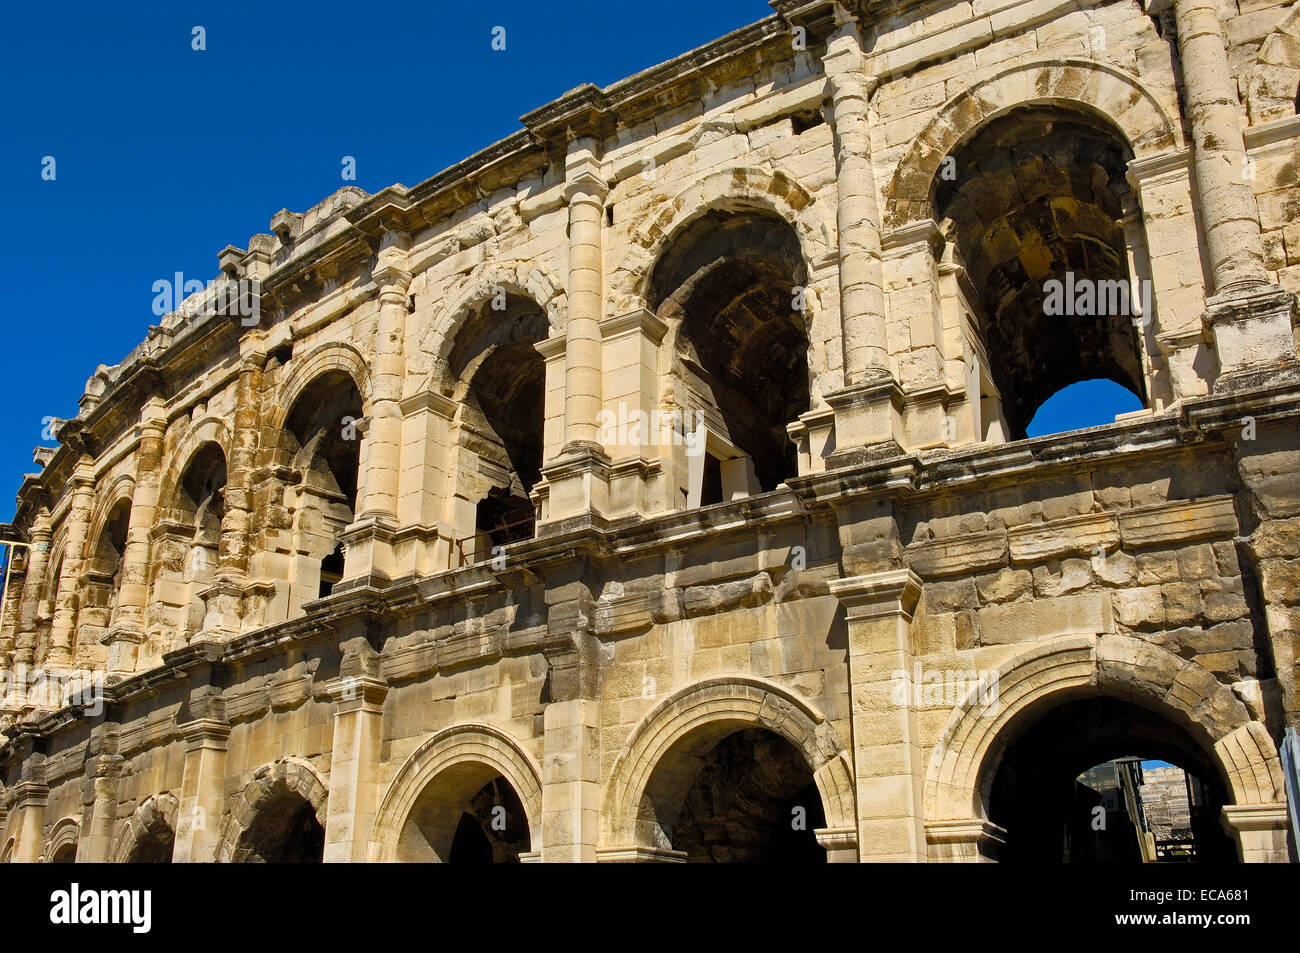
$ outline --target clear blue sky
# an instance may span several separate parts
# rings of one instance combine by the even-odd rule
[[[83,386],[99,364],[117,364],[155,322],[152,284],[177,272],[206,281],[217,275],[217,252],[227,244],[245,247],[250,234],[268,231],[270,216],[282,207],[301,212],[342,186],[341,159],[355,156],[358,185],[371,193],[395,182],[413,185],[519,128],[518,117],[586,81],[606,85],[770,14],[765,0],[657,0],[647,3],[354,3],[156,3],[9,4],[0,36],[0,75],[5,93],[0,118],[0,182],[6,214],[0,250],[5,346],[0,351],[7,411],[0,419],[0,520],[10,520],[22,474],[35,470],[30,450],[42,441],[42,418],[74,416]],[[490,49],[494,26],[506,27],[506,51]],[[192,50],[192,27],[206,30],[206,51]],[[54,181],[40,177],[46,155],[56,160]]]

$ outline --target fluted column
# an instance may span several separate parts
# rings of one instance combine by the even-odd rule
[[[568,202],[569,224],[568,319],[566,331],[565,448],[578,444],[596,444],[602,391],[601,333],[599,325],[602,315],[603,286],[602,279],[602,231],[607,184],[600,175],[592,140],[578,139],[570,146],[568,176],[565,192]]]
[[[53,670],[71,668],[79,592],[78,587],[84,564],[86,544],[94,499],[93,458],[87,453],[82,453],[70,482],[72,490],[69,511],[65,519],[66,533],[61,572],[51,633],[49,654],[44,667]]]
[[[836,142],[837,186],[837,225],[839,249],[841,323],[843,342],[844,378],[846,386],[888,376],[883,266],[879,225],[880,219],[872,163],[868,111],[869,96],[875,80],[866,74],[860,32],[853,21],[841,25],[829,39],[823,62],[831,93],[833,130]]]
[[[125,546],[122,558],[122,581],[106,639],[109,646],[107,665],[110,674],[129,674],[135,671],[138,646],[143,637],[148,593],[150,535],[156,520],[163,451],[163,438],[166,426],[165,403],[155,395],[145,403],[141,416],[140,437],[135,480]]]

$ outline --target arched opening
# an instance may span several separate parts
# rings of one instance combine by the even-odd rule
[[[519,296],[503,294],[484,303],[459,331],[448,360],[451,379],[463,382],[459,427],[460,464],[457,497],[473,507],[472,533],[467,519],[457,520],[467,559],[481,559],[495,547],[534,537],[536,509],[529,495],[541,476],[545,391],[545,362],[534,346],[547,338],[549,326],[545,313],[535,302]]]
[[[1127,861],[1132,862],[1185,859],[1186,855],[1174,855],[1171,843],[1190,843],[1197,861],[1230,862],[1236,859],[1235,846],[1219,825],[1222,806],[1227,802],[1224,784],[1209,757],[1184,728],[1142,705],[1107,697],[1086,697],[1023,712],[1003,731],[1007,740],[987,757],[982,772],[990,820],[1007,831],[1000,859],[1006,862],[1038,863]],[[1191,776],[1186,825],[1156,825],[1155,793],[1144,794],[1143,761],[1175,765]]]
[[[77,846],[75,842],[65,843],[57,847],[50,858],[50,863],[74,863],[76,859]]]
[[[981,439],[1023,439],[1036,412],[1051,395],[1074,383],[1098,378],[1109,379],[1147,402],[1143,347],[1137,326],[1151,313],[1150,282],[1134,283],[1123,221],[1137,206],[1125,176],[1133,152],[1107,120],[1082,111],[1038,106],[1021,108],[992,121],[945,159],[934,184],[933,207],[952,248],[952,258],[970,280],[958,282],[965,337],[974,343],[972,379],[979,381]]]
[[[803,307],[808,274],[794,228],[774,214],[714,210],[695,220],[677,236],[657,262],[651,278],[650,302],[658,317],[667,323],[675,341],[671,387],[673,403],[696,432],[701,425],[707,430],[700,455],[688,458],[678,481],[687,508],[772,490],[797,472],[797,453],[785,427],[810,408],[807,327]]]
[[[175,840],[175,832],[165,824],[141,832],[128,857],[129,863],[171,863]]]
[[[286,493],[293,526],[294,570],[290,593],[290,614],[297,614],[305,603],[328,595],[342,576],[340,535],[354,521],[357,502],[361,432],[356,422],[364,415],[361,395],[352,377],[341,371],[329,371],[314,379],[296,399],[285,421],[285,449],[295,482]]]
[[[397,848],[397,859],[406,862],[434,862],[471,864],[516,863],[531,849],[531,833],[526,813],[520,797],[508,780],[489,766],[476,762],[461,762],[442,771],[424,787],[403,824]]]
[[[654,838],[685,854],[688,862],[714,863],[733,862],[797,864],[826,862],[826,851],[817,843],[814,832],[826,824],[821,798],[804,755],[784,737],[765,729],[749,727],[728,731],[713,724],[689,733],[658,763],[647,785],[647,801],[643,803],[643,814],[653,811],[653,818],[642,817],[658,830]]]
[[[225,454],[217,443],[207,442],[195,452],[182,474],[177,491],[178,519],[187,531],[192,530],[189,540],[189,553],[183,576],[188,597],[184,624],[186,633],[197,633],[203,629],[205,608],[201,593],[213,582],[219,558],[221,522],[224,514],[224,496],[227,474]]]
[[[119,598],[122,582],[123,557],[125,552],[130,515],[130,499],[120,499],[112,507],[102,527],[82,576],[84,600],[79,608],[77,622],[73,631],[72,658],[76,658],[78,649],[90,629],[108,629]]]
[[[320,863],[323,859],[325,832],[311,803],[295,791],[280,789],[260,805],[253,823],[241,835],[236,850],[236,859],[253,863]]]
[[[1033,437],[1061,433],[1112,423],[1118,415],[1142,410],[1141,401],[1133,392],[1109,380],[1095,379],[1071,384],[1049,397],[1038,409],[1026,428],[1026,436]]]

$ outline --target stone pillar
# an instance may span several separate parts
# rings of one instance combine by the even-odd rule
[[[544,756],[542,786],[542,830],[532,832],[534,852],[540,847],[542,862],[595,862],[599,831],[600,785],[598,703],[587,698],[549,703],[544,712]]]
[[[21,595],[26,586],[26,578],[30,564],[30,549],[25,543],[12,542],[7,545],[9,566],[6,579],[0,574],[0,579],[4,579],[4,615],[0,619],[0,670],[7,671],[12,670],[15,658],[22,600]],[[14,568],[16,558],[20,553],[23,567],[20,571]]]
[[[73,647],[79,597],[78,587],[83,568],[86,545],[94,499],[93,458],[87,453],[82,453],[71,480],[72,492],[69,510],[65,519],[66,531],[61,572],[51,633],[49,655],[44,664],[50,671],[70,668],[73,663]]]
[[[373,276],[379,290],[379,311],[370,384],[370,413],[364,439],[358,495],[358,512],[344,539],[347,546],[344,581],[361,581],[373,586],[386,586],[393,575],[393,535],[397,527],[403,421],[401,402],[405,365],[403,355],[410,276],[402,267],[406,256],[400,246],[403,236],[386,233]]]
[[[918,740],[917,717],[910,698],[897,698],[898,672],[912,673],[913,654],[911,632],[912,615],[921,593],[921,580],[908,568],[831,581],[830,590],[847,609],[849,648],[848,654],[858,827],[858,848],[861,861],[923,861],[927,859],[922,802],[924,765]]]
[[[108,675],[129,676],[136,668],[138,647],[143,638],[148,595],[151,532],[156,521],[160,480],[163,468],[163,438],[166,426],[165,403],[156,396],[147,400],[142,411],[135,481],[125,547],[122,558],[122,580],[116,606],[104,641],[108,646],[107,665]]]
[[[593,513],[603,515],[606,510],[610,459],[598,439],[603,387],[601,320],[603,309],[602,229],[608,184],[601,175],[596,138],[584,136],[571,141],[567,150],[565,194],[568,202],[569,224],[568,312],[565,343],[565,391],[564,438],[559,457],[543,468],[544,485],[538,493],[546,499],[544,511],[548,520]]]
[[[335,704],[328,812],[324,853],[324,862],[365,862],[375,818],[383,792],[378,775],[382,738],[382,705],[388,691],[387,682],[377,675],[360,673],[342,676],[329,686],[329,695]]]
[[[48,788],[43,782],[24,780],[14,786],[13,819],[11,827],[15,832],[16,841],[12,857],[13,863],[35,863],[40,861],[43,848],[43,833],[46,805],[48,801]]]
[[[227,747],[230,726],[222,720],[214,718],[201,718],[178,726],[179,734],[187,741],[173,858],[173,862],[215,862],[219,842]]]
[[[600,322],[603,310],[602,230],[608,185],[600,175],[594,138],[574,140],[570,147],[566,168],[566,196],[568,203],[569,260],[567,289],[568,315],[566,338],[565,447],[596,444],[602,391],[602,366]]]
[[[838,196],[837,217],[840,263],[840,290],[845,386],[877,380],[889,374],[886,334],[884,283],[878,207],[871,152],[868,105],[875,78],[866,74],[862,40],[856,23],[851,20],[839,26],[828,40],[823,63],[831,94],[832,125],[836,144],[836,164]]]
[[[1240,861],[1251,863],[1285,863],[1289,862],[1288,847],[1289,818],[1285,802],[1258,804],[1224,805],[1221,819],[1224,830],[1238,843]]]
[[[1243,175],[1246,153],[1235,80],[1227,60],[1223,30],[1215,0],[1173,0],[1187,111],[1192,134],[1195,171],[1203,225],[1214,288],[1204,320],[1214,334],[1221,372],[1215,391],[1230,390],[1252,385],[1262,367],[1296,361],[1292,330],[1295,296],[1269,283],[1265,266],[1258,212],[1251,184]]]
[[[1267,284],[1257,209],[1251,186],[1243,176],[1245,151],[1235,79],[1228,64],[1222,27],[1214,0],[1173,0],[1186,105],[1192,134],[1195,172],[1216,296]]]
[[[33,655],[37,638],[42,590],[45,582],[52,536],[49,511],[43,507],[36,516],[29,534],[30,542],[27,571],[24,577],[17,635],[15,640],[14,665],[28,667],[34,664]]]
[[[674,434],[694,424],[682,421],[679,409],[675,421],[659,403],[659,347],[668,327],[646,308],[601,321],[605,381],[603,413],[617,425],[617,436],[601,440],[613,463],[610,479],[609,517],[658,514],[669,508],[665,469],[672,469],[676,455],[685,452],[682,439]]]
[[[394,556],[395,576],[417,573],[423,575],[458,567],[453,551],[457,534],[448,514],[454,476],[451,449],[451,428],[458,404],[430,389],[401,401],[403,429],[397,517],[400,531]]]
[[[76,856],[77,863],[103,863],[112,861],[114,825],[117,818],[119,780],[124,759],[118,755],[102,754],[88,760],[83,789],[83,797],[86,806],[81,824]]]
[[[898,452],[903,429],[902,393],[890,367],[879,212],[871,153],[868,102],[876,79],[867,74],[862,37],[857,24],[850,20],[839,24],[828,38],[823,62],[831,93],[831,117],[836,146],[838,200],[837,205],[840,305],[843,352],[843,389],[825,396],[835,419],[834,451],[825,458],[830,468],[855,462],[869,446],[873,454]]]
[[[217,570],[216,577],[237,580],[246,580],[249,568],[251,514],[253,509],[252,492],[252,475],[257,463],[256,458],[259,442],[262,375],[267,358],[260,337],[251,334],[244,337],[235,396],[236,400],[224,495],[224,511],[221,523]]]

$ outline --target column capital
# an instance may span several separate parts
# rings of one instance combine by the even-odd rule
[[[14,785],[12,789],[12,796],[14,809],[19,810],[29,807],[44,807],[48,801],[49,787],[44,782],[25,780]]]
[[[832,580],[828,584],[831,592],[847,608],[849,621],[894,616],[901,616],[910,620],[921,595],[923,583],[920,577],[908,567],[876,573]]]
[[[178,732],[187,744],[187,750],[195,750],[203,748],[225,751],[231,727],[227,722],[212,718],[200,718],[177,726]]]
[[[609,191],[609,184],[595,169],[583,168],[570,175],[566,180],[564,190],[565,198],[571,205],[587,201],[602,205]]]
[[[389,691],[389,686],[386,680],[380,677],[371,675],[350,675],[340,677],[328,683],[326,689],[328,696],[336,705],[338,714],[356,711],[379,713],[382,709],[382,704]]]
[[[413,276],[403,268],[392,262],[378,264],[372,272],[372,279],[379,288],[381,300],[390,295],[397,295],[405,297]]]

